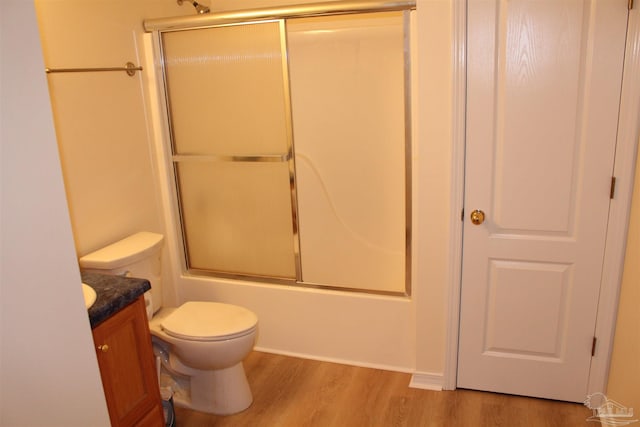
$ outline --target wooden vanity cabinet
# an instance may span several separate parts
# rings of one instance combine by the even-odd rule
[[[139,426],[164,427],[164,418],[149,330],[143,296],[139,298],[94,328],[93,335],[105,395],[112,426]]]

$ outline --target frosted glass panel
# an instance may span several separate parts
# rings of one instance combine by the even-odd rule
[[[196,269],[287,278],[295,278],[295,268],[293,246],[293,227],[291,215],[291,197],[289,189],[289,173],[287,163],[245,163],[188,161],[178,163],[177,170],[180,191],[183,225],[188,251],[189,267]]]
[[[404,292],[406,264],[405,137],[405,60],[404,23],[402,13],[380,13],[290,20],[287,24],[296,167],[296,181],[300,222],[300,246],[303,282],[391,292]]]
[[[162,35],[167,91],[170,104],[174,154],[252,155],[261,154],[280,154],[288,152],[288,101],[285,97],[285,79],[281,37],[281,22],[254,23],[166,33]]]
[[[288,90],[282,40],[283,24],[280,20],[166,33],[162,35],[167,96],[169,103],[173,150],[188,269],[212,271],[235,275],[263,276],[290,279],[296,279],[290,176],[291,164],[286,160],[291,146]],[[265,155],[280,155],[280,160],[261,161]]]

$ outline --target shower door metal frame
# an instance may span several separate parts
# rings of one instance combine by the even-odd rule
[[[410,12],[415,9],[415,0],[394,2],[382,1],[362,1],[323,3],[265,9],[255,9],[185,17],[144,20],[144,27],[147,32],[152,32],[160,62],[162,99],[164,98],[164,111],[171,149],[170,157],[173,182],[172,194],[180,222],[179,228],[182,242],[181,248],[184,271],[194,274],[213,277],[271,283],[332,290],[405,297],[411,295],[412,269],[412,131]],[[286,19],[337,15],[384,12],[390,11],[403,11],[404,75],[404,91],[405,125],[404,129],[405,175],[405,292],[365,289],[304,282],[302,275],[302,268],[299,237],[295,165],[290,88],[286,26]],[[177,155],[173,154],[174,140],[171,116],[171,107],[168,92],[162,38],[162,33],[169,32],[241,25],[246,25],[279,22],[281,55],[283,63],[284,94],[287,131],[287,153],[282,155],[221,156],[211,155]],[[188,160],[193,161],[252,162],[288,162],[289,180],[291,195],[291,210],[293,229],[293,246],[296,277],[294,279],[210,270],[194,269],[189,266],[189,258],[184,227],[182,223],[182,209],[179,192],[177,162]]]
[[[354,1],[337,1],[294,5],[269,8],[261,8],[220,12],[177,17],[143,20],[143,27],[146,32],[162,32],[179,30],[204,28],[224,24],[234,24],[252,21],[275,20],[294,18],[335,15],[341,15],[374,12],[395,11],[416,10],[416,0],[356,0]]]
[[[297,283],[302,273],[301,267],[298,222],[297,201],[295,179],[295,170],[293,150],[293,128],[292,124],[285,23],[284,19],[267,19],[269,20],[250,21],[235,23],[228,23],[203,27],[187,28],[159,32],[157,40],[160,51],[163,90],[171,149],[171,158],[174,181],[174,199],[177,204],[178,217],[180,218],[180,229],[182,241],[182,252],[185,269],[192,273],[211,276],[235,279],[254,279],[259,281],[285,283]],[[281,155],[266,154],[244,155],[239,156],[229,155],[225,156],[217,155],[186,155],[175,154],[175,135],[173,130],[171,101],[169,95],[168,82],[164,60],[164,48],[162,40],[163,33],[168,32],[250,25],[270,24],[277,23],[279,33],[281,61],[283,80],[283,95],[285,112],[286,136],[286,153]],[[177,164],[186,161],[226,162],[239,163],[275,163],[286,162],[288,166],[292,224],[293,228],[293,246],[295,278],[264,276],[254,274],[232,273],[216,270],[207,270],[192,268],[189,263],[189,251],[183,219]]]

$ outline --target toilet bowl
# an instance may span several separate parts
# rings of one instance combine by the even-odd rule
[[[162,307],[160,253],[163,236],[155,233],[141,232],[80,258],[80,265],[83,270],[106,274],[115,274],[148,279],[152,289],[145,295],[149,325],[154,347],[154,352],[163,368],[160,372],[173,378],[173,386],[187,388],[174,395],[174,403],[179,406],[219,415],[227,415],[239,412],[250,406],[253,399],[242,363],[255,344],[258,320],[256,315],[248,309],[234,305],[215,302],[197,301],[186,302],[177,308]]]
[[[239,412],[249,407],[252,402],[252,396],[242,363],[242,361],[254,347],[257,327],[257,317],[251,311],[237,306],[212,302],[188,302],[177,308],[166,308],[159,311],[150,321],[150,330],[156,345],[160,344],[157,340],[167,344],[169,349],[169,358],[165,367],[170,375],[175,373],[189,377],[190,387],[188,398],[178,393],[175,397],[175,404],[196,410],[221,415],[227,415]]]

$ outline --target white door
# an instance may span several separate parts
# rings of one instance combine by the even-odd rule
[[[468,93],[464,239],[458,376],[458,387],[581,402],[586,396],[606,232],[615,144],[627,18],[627,0],[468,0]],[[470,215],[476,209],[484,212],[484,222],[473,224]]]

